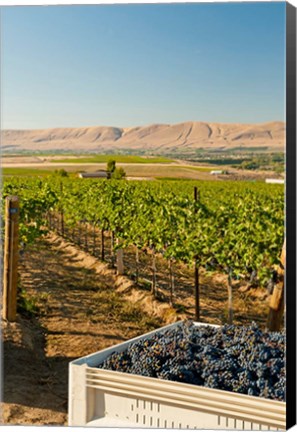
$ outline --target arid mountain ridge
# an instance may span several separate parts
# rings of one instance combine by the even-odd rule
[[[155,124],[128,128],[99,126],[72,128],[57,128],[34,130],[2,130],[1,135],[1,145],[3,151],[22,151],[26,150],[41,151],[92,151],[97,152],[111,150],[140,150],[155,151],[159,153],[173,151],[178,152],[187,149],[218,149],[223,150],[248,147],[265,147],[277,151],[283,151],[285,144],[285,123],[278,121],[259,124],[237,124],[194,122],[186,122],[175,124]]]

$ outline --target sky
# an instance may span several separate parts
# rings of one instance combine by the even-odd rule
[[[237,123],[258,123],[285,119],[285,2],[256,3],[207,3],[70,6],[18,6],[1,8],[1,129],[37,129],[53,127],[107,126],[129,127],[158,123],[177,123],[185,121],[199,121]]]

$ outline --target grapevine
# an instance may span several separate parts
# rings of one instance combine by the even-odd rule
[[[133,245],[141,249],[147,249],[160,254],[170,260],[192,264],[194,259],[208,271],[223,271],[235,278],[257,278],[261,285],[266,285],[272,277],[275,265],[279,264],[279,256],[284,238],[284,188],[278,185],[252,184],[241,182],[194,182],[200,193],[200,201],[193,202],[193,182],[164,182],[102,181],[83,179],[58,179],[53,177],[45,179],[5,179],[3,189],[3,197],[12,194],[19,195],[21,204],[20,226],[21,238],[25,243],[30,242],[44,231],[46,212],[63,213],[63,222],[65,226],[72,227],[79,223],[94,225],[103,230],[114,232],[118,242],[116,248],[123,248]]]

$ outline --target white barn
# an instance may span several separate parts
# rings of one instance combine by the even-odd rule
[[[285,180],[284,182],[284,179],[265,179],[266,184],[267,183],[274,184],[284,184]]]
[[[217,175],[228,174],[228,171],[226,170],[214,170],[210,171],[210,174],[213,175]]]
[[[110,178],[110,173],[106,171],[102,170],[98,170],[98,171],[90,173],[80,173],[77,175],[81,178]]]

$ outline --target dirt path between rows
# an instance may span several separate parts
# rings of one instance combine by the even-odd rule
[[[38,308],[37,315],[19,313],[15,323],[2,322],[4,370],[3,382],[4,392],[4,402],[2,408],[2,423],[7,424],[67,425],[68,383],[68,365],[71,360],[116,344],[158,327],[164,323],[160,317],[167,306],[161,305],[160,311],[157,302],[151,301],[146,293],[136,295],[133,291],[132,283],[124,277],[118,277],[102,263],[56,236],[50,235],[47,239],[41,240],[22,256],[20,267],[20,279],[27,310]],[[149,313],[144,312],[144,304]]]

